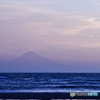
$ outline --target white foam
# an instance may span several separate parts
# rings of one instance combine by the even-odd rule
[[[63,93],[68,93],[73,91],[74,92],[100,92],[100,90],[87,90],[89,89],[81,90],[74,90],[60,89],[53,90],[49,89],[44,90],[40,89],[42,90],[11,90],[5,91],[7,90],[3,91],[4,90],[0,91],[1,92],[6,92],[4,93],[15,92],[27,92],[40,93],[47,93],[45,92],[50,93],[60,93],[58,92]]]

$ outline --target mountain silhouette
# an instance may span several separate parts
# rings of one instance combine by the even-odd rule
[[[45,58],[33,52],[28,52],[23,55],[13,60],[0,64],[0,72],[99,72],[100,68],[99,69],[100,63],[83,63],[77,64],[69,63],[65,64],[67,65],[59,63],[54,61],[47,58]]]
[[[28,52],[23,55],[13,60],[7,62],[0,65],[0,72],[59,72],[66,71],[65,68],[66,70],[66,65],[61,64],[47,58],[45,58],[33,52]]]

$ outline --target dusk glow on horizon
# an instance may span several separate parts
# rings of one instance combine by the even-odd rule
[[[0,0],[0,51],[0,55],[3,56],[9,55],[13,56],[18,57],[24,54],[29,51],[32,51],[42,56],[53,60],[56,61],[64,63],[71,62],[92,62],[96,63],[100,62],[100,10],[100,0]]]

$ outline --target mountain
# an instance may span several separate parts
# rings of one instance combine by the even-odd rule
[[[67,66],[56,62],[47,58],[45,58],[33,52],[29,52],[27,53],[26,53],[20,57],[15,59],[2,64],[0,64],[0,72],[59,72],[66,71],[66,68]]]
[[[45,58],[33,52],[28,52],[23,55],[13,60],[0,64],[0,72],[76,72],[74,73],[79,72],[99,72],[100,70],[100,63],[92,63],[94,62],[86,63],[68,63],[67,61],[67,64],[61,64],[52,60],[51,60],[47,58]]]

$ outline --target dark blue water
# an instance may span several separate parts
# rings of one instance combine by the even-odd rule
[[[89,92],[91,91],[100,92],[100,73],[0,73],[0,92],[69,92],[73,91],[80,92]]]

